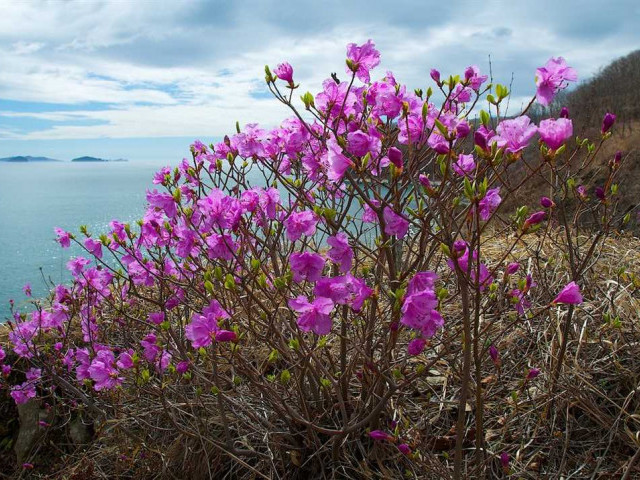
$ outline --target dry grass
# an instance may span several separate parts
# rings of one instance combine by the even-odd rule
[[[486,315],[481,321],[485,334],[500,350],[501,367],[495,366],[485,354],[480,377],[484,407],[484,432],[475,431],[475,398],[469,398],[465,443],[467,477],[475,478],[473,469],[479,459],[487,468],[489,478],[622,478],[640,478],[640,391],[640,333],[638,315],[640,308],[640,239],[625,236],[606,240],[588,271],[583,288],[585,302],[575,311],[562,373],[553,388],[551,370],[557,357],[566,306],[548,307],[553,296],[567,281],[564,253],[555,247],[552,233],[536,254],[537,237],[524,237],[509,255],[509,261],[518,261],[539,283],[532,291],[531,318]],[[285,478],[448,478],[451,470],[461,373],[460,346],[455,339],[460,326],[459,308],[452,302],[443,309],[447,325],[443,338],[433,345],[443,356],[403,397],[393,397],[387,416],[402,425],[402,437],[416,453],[410,460],[393,448],[372,444],[365,435],[346,443],[339,463],[327,464],[324,472],[305,469],[310,459],[283,447],[281,451],[272,451],[271,462],[257,461],[242,465],[211,446],[200,444],[170,431],[146,436],[143,443],[129,438],[112,424],[103,424],[95,442],[83,449],[59,449],[59,461],[50,469],[47,478],[250,478],[275,477],[275,471]],[[493,238],[483,245],[484,255],[498,259],[504,255],[505,238]],[[150,409],[140,414],[152,425],[168,427],[167,419]],[[503,451],[511,456],[509,475],[504,471],[498,458]],[[475,441],[480,434],[484,440],[485,453],[476,458]],[[530,367],[540,368],[541,376],[529,381],[523,381]],[[218,428],[214,410],[207,421],[212,432]],[[414,359],[415,368],[429,360],[425,355]],[[243,401],[240,387],[236,401]],[[448,270],[442,266],[443,278]],[[269,442],[270,450],[277,441]]]

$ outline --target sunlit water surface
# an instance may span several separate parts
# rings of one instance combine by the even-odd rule
[[[48,290],[42,276],[57,283],[68,281],[69,276],[65,266],[70,257],[81,254],[80,248],[61,249],[54,239],[53,228],[57,226],[76,233],[81,224],[87,225],[90,232],[103,234],[108,228],[109,222],[114,219],[131,222],[142,217],[145,204],[145,190],[152,187],[153,173],[167,163],[81,163],[62,162],[58,163],[0,163],[0,323],[9,316],[9,299],[13,299],[21,309],[27,308],[22,288],[24,284],[31,283],[34,297],[43,296]]]

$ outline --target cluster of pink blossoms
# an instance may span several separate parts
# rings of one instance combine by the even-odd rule
[[[192,361],[164,326],[177,326],[194,350],[240,339],[233,325],[234,307],[211,291],[206,275],[215,267],[226,273],[225,284],[232,288],[252,270],[251,261],[261,262],[271,255],[266,239],[279,229],[283,229],[291,252],[284,267],[293,273],[295,295],[287,301],[300,330],[326,336],[332,329],[331,315],[338,304],[359,312],[374,290],[355,269],[357,251],[350,246],[348,232],[332,230],[318,213],[291,199],[283,201],[278,188],[224,183],[213,179],[233,161],[270,169],[280,177],[303,184],[310,204],[316,198],[342,199],[355,174],[377,176],[389,171],[403,172],[405,162],[399,145],[389,145],[382,133],[384,124],[397,125],[397,143],[417,149],[426,149],[455,159],[452,168],[458,177],[473,177],[478,162],[473,152],[457,152],[472,129],[462,112],[480,92],[487,79],[474,65],[464,71],[464,79],[452,88],[441,108],[397,82],[391,71],[371,83],[371,70],[380,64],[380,55],[371,40],[362,45],[350,44],[347,48],[347,73],[364,84],[327,78],[320,93],[306,102],[315,109],[316,119],[308,124],[295,115],[271,130],[252,124],[211,147],[197,141],[191,146],[192,159],[184,159],[174,170],[166,166],[153,176],[156,189],[147,192],[148,207],[137,228],[114,220],[105,236],[86,235],[81,242],[64,229],[54,229],[61,247],[68,248],[73,240],[82,245],[95,261],[79,256],[66,264],[73,282],[54,288],[50,306],[25,316],[16,313],[8,340],[16,355],[73,374],[80,385],[90,382],[96,391],[112,390],[127,382],[127,372],[143,361],[156,373],[164,375],[173,369],[184,374]],[[495,131],[483,125],[473,133],[475,148],[488,153],[494,146],[515,157],[523,151],[537,132],[550,150],[558,150],[573,132],[569,118],[543,121],[538,128],[526,116],[500,121]],[[402,324],[419,334],[408,349],[416,355],[443,324],[434,290],[435,273],[418,271],[411,279],[402,306]],[[412,213],[380,198],[363,198],[361,222],[370,223],[385,240],[397,240],[411,234]],[[575,81],[575,72],[560,59],[553,59],[537,72],[538,101],[546,105],[568,81]],[[135,344],[111,346],[102,322],[114,316],[112,305],[131,310],[141,330]],[[31,369],[24,383],[12,388],[12,397],[20,404],[33,397],[43,377],[40,370]],[[490,189],[478,200],[479,218],[487,222],[501,203],[498,187]],[[273,80],[295,89],[293,68],[286,62],[277,66]],[[459,246],[449,266],[467,272],[471,253],[465,244]],[[326,254],[310,250],[308,244],[319,231],[328,234]],[[143,308],[137,291],[162,291],[161,300]],[[482,264],[479,279],[471,268],[471,278],[484,288],[494,280]],[[71,342],[66,336],[71,321],[79,322],[83,341]],[[423,171],[415,172],[428,194],[435,192]],[[265,272],[265,288],[276,290],[274,272]],[[578,298],[569,291],[555,302],[575,303]],[[430,74],[439,89],[445,85],[436,69]],[[119,272],[110,268],[106,258],[117,258]],[[41,341],[52,342],[54,349],[39,349]],[[614,117],[603,123],[603,133],[611,127]],[[182,310],[193,312],[186,322],[182,319]],[[125,321],[116,314],[115,323]]]

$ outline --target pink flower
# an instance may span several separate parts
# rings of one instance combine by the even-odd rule
[[[556,93],[567,86],[569,81],[573,82],[577,81],[577,74],[573,68],[567,66],[566,61],[561,57],[549,59],[544,67],[539,67],[536,71],[535,83],[537,87],[536,96],[538,101],[541,105],[548,106],[552,101]]]
[[[422,337],[432,337],[436,332],[444,323],[442,317],[436,309],[438,305],[438,300],[434,290],[434,286],[437,275],[433,272],[418,272],[410,281],[407,288],[407,293],[404,299],[402,307],[402,316],[400,322],[408,327],[419,331]],[[419,352],[424,346],[419,342],[413,341],[409,346],[411,352]]]
[[[358,47],[354,42],[347,45],[347,58],[352,62],[353,70],[352,70],[347,66],[346,73],[355,72],[357,77],[363,82],[369,82],[370,78],[369,71],[379,65],[380,61],[380,55],[379,51],[375,49],[375,44],[370,39],[364,44]]]
[[[408,230],[409,226],[409,222],[401,216],[394,212],[390,207],[386,206],[383,211],[383,215],[385,223],[385,226],[384,230],[387,235],[394,236],[398,238],[403,238],[406,234]]]
[[[158,325],[165,321],[165,316],[163,312],[153,312],[148,315],[148,321],[152,323]]]
[[[121,352],[116,363],[117,367],[123,370],[127,370],[134,367],[133,354],[133,350],[131,349],[127,351]]]
[[[480,75],[480,71],[478,67],[474,65],[475,66],[469,66],[465,71],[465,80],[469,81],[469,83],[472,89],[477,91],[483,83],[487,81],[488,77],[487,75]]]
[[[208,307],[203,310],[202,314],[194,313],[190,324],[185,327],[185,337],[191,341],[193,348],[205,347],[211,345],[212,341],[219,329],[218,324],[218,320],[229,318],[229,314],[221,307],[217,300],[212,300]]]
[[[345,273],[349,271],[351,267],[354,255],[353,251],[349,245],[347,236],[344,232],[340,232],[328,238],[327,242],[331,248],[330,248],[326,255],[334,262],[340,265],[340,269],[341,273]]]
[[[505,152],[510,153],[516,153],[524,150],[537,131],[537,127],[533,124],[528,116],[524,115],[510,120],[504,120],[497,126],[497,136],[491,140],[498,142],[498,147],[505,146]]]
[[[473,172],[475,171],[476,165],[472,155],[468,155],[460,154],[456,162],[452,163],[452,167],[455,173],[460,176],[472,176]]]
[[[362,222],[367,223],[374,223],[378,222],[378,216],[372,207],[368,204],[364,202],[363,207]],[[375,207],[379,209],[380,203],[378,200],[372,199],[368,201]]]
[[[287,82],[291,85],[293,84],[293,69],[291,65],[287,62],[283,62],[277,66],[274,70],[274,72],[277,76],[280,79]]]
[[[302,295],[294,299],[289,300],[288,304],[291,309],[300,314],[297,321],[298,326],[302,331],[307,332],[312,331],[318,335],[325,335],[329,333],[331,329],[332,323],[330,316],[331,311],[333,310],[334,304],[331,299],[323,297],[319,297],[315,299],[310,304],[306,297]]]
[[[370,137],[365,133],[359,130],[347,133],[347,151],[353,155],[362,157],[366,155],[370,151],[371,141]]]
[[[476,265],[471,264],[470,275],[471,279],[479,284],[481,290],[484,290],[485,288],[493,283],[493,277],[484,263],[480,263],[480,278],[477,280],[477,272]],[[461,271],[466,274],[469,270],[469,250],[467,245],[465,245],[465,252],[458,258],[448,260],[447,263],[451,270],[455,270],[456,263]],[[474,263],[477,259],[478,253],[475,249],[472,256]]]
[[[541,139],[550,149],[555,151],[563,145],[566,140],[572,136],[573,132],[572,121],[566,118],[559,118],[557,119],[546,119],[541,121],[538,129]]]
[[[309,236],[315,234],[318,219],[314,212],[310,211],[303,211],[301,212],[293,212],[284,220],[284,224],[287,230],[286,233],[289,240],[293,242],[299,239],[304,234]]]
[[[487,191],[485,197],[482,198],[479,203],[479,213],[480,217],[483,221],[487,221],[498,207],[502,200],[499,195],[500,187],[496,187]]]
[[[28,283],[22,287],[24,293],[27,297],[31,297],[32,295],[31,285]]]
[[[99,240],[95,240],[91,238],[87,238],[84,242],[84,246],[89,252],[89,253],[97,258],[102,258],[102,244]]]
[[[35,385],[31,382],[25,382],[20,385],[16,385],[11,388],[10,396],[14,399],[15,403],[19,405],[27,403],[30,399],[35,398],[36,392]]]
[[[151,207],[158,209],[163,210],[167,217],[172,218],[176,217],[177,211],[176,204],[172,195],[168,193],[160,193],[155,189],[152,191],[147,191],[146,197],[148,202]]]
[[[327,146],[328,148],[326,156],[326,162],[328,167],[327,176],[331,181],[338,182],[343,178],[348,168],[354,166],[353,162],[345,156],[342,149],[335,139],[332,136],[327,142]]]
[[[581,295],[579,286],[573,281],[572,281],[563,288],[562,290],[552,302],[552,304],[568,304],[573,305],[580,304],[584,301]]]
[[[57,236],[57,240],[60,244],[62,248],[69,248],[70,244],[71,234],[58,227],[54,227],[54,231]]]
[[[83,270],[83,268],[91,263],[90,260],[83,257],[73,257],[67,264],[67,268],[74,276],[78,276]]]
[[[299,282],[306,280],[310,282],[315,282],[320,279],[325,263],[324,258],[319,254],[308,252],[301,253],[293,253],[290,257],[290,263],[294,281]]]
[[[364,280],[355,277],[348,273],[347,275],[340,276],[329,278],[321,278],[316,284],[313,292],[316,297],[323,297],[330,298],[334,303],[344,305],[350,305],[354,311],[359,311],[367,298],[371,296],[373,290],[367,286]]]
[[[96,357],[92,360],[91,365],[88,369],[89,376],[95,382],[94,387],[95,391],[110,390],[116,387],[122,383],[123,379],[118,376],[118,372],[115,366],[115,361],[113,352],[107,349],[98,351]]]
[[[188,371],[190,366],[190,362],[188,361],[180,361],[176,366],[176,370],[179,374],[183,374]]]

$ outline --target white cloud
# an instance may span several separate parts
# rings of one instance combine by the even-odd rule
[[[518,6],[502,7],[498,18],[495,8],[475,9],[460,7],[467,15],[428,18],[423,23],[407,16],[407,23],[386,24],[382,3],[378,17],[356,16],[350,10],[337,20],[321,10],[314,11],[308,24],[281,24],[248,15],[248,10],[229,10],[228,4],[217,4],[210,22],[203,8],[208,5],[187,0],[166,2],[13,2],[4,6],[0,21],[0,99],[47,104],[75,105],[51,111],[51,106],[41,111],[0,110],[0,138],[40,139],[209,135],[216,138],[232,130],[236,120],[274,125],[288,113],[277,101],[258,95],[264,91],[263,65],[286,60],[292,64],[302,91],[319,92],[322,80],[334,72],[344,79],[345,44],[374,38],[384,58],[378,76],[390,69],[412,88],[429,86],[428,71],[434,66],[446,73],[460,73],[464,67],[475,62],[486,72],[490,53],[495,80],[507,84],[514,73],[514,110],[533,92],[533,70],[551,55],[563,55],[585,78],[610,60],[633,49],[639,39],[636,31],[621,28],[619,32],[590,38],[563,31],[561,14],[556,23],[536,18]],[[21,126],[30,118],[54,123],[49,128],[30,129],[7,127],[7,121],[21,119]]]

